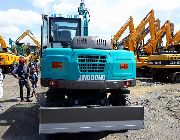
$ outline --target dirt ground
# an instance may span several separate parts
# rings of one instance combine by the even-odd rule
[[[54,135],[54,139],[63,139],[70,140],[74,139],[91,140],[180,140],[180,84],[172,84],[155,82],[151,79],[137,79],[137,86],[129,88],[131,90],[131,94],[129,97],[131,103],[135,105],[140,104],[145,107],[145,129],[140,130],[136,131],[130,131],[123,133],[90,133],[72,134]],[[44,136],[39,136],[38,131],[39,124],[38,111],[39,106],[43,103],[45,98],[44,94],[47,90],[47,88],[44,88],[39,85],[37,91],[38,95],[37,99],[33,97],[33,103],[20,102],[19,96],[19,92],[18,81],[11,75],[6,75],[4,82],[4,95],[2,99],[0,99],[0,105],[3,105],[0,108],[0,138],[3,140],[37,140],[39,139],[44,140],[48,138]]]

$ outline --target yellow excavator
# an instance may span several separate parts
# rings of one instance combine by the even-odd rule
[[[138,53],[142,50],[140,50],[140,47],[138,47],[143,40],[145,36],[149,33],[150,33],[151,38],[155,38],[155,35],[156,31],[158,28],[160,21],[158,20],[155,21],[154,11],[152,9],[140,23],[136,28],[135,27],[133,31],[124,41],[124,47],[131,51],[133,51],[136,57],[136,63],[137,71],[137,75],[142,75],[143,72],[148,68],[147,65],[147,61],[148,57],[149,56]],[[147,27],[145,26],[149,24],[149,27]],[[155,42],[151,41],[152,44],[155,44],[153,43]]]
[[[157,40],[162,37],[163,37],[162,35],[165,31],[166,33],[166,46],[164,46],[160,49],[157,48],[157,51],[148,57],[148,67],[152,69],[152,76],[154,79],[163,80],[167,80],[171,82],[178,83],[180,82],[180,46],[178,42],[180,42],[179,33],[178,31],[173,37],[172,35],[172,31],[173,33],[171,26],[170,21],[168,21],[162,26],[162,30],[159,31],[159,37],[157,34],[156,39]]]
[[[137,38],[141,33],[142,31],[149,22],[149,24],[150,34],[152,39],[155,39],[156,28],[155,21],[154,10],[151,10],[146,16],[134,30],[132,34],[130,35],[129,42],[129,50],[134,51],[136,56],[137,54],[136,48],[137,42],[136,40]],[[154,44],[153,40],[152,42],[151,40],[151,44]]]
[[[179,45],[180,43],[180,29],[173,37],[171,41],[171,44],[174,45]]]
[[[150,29],[149,25],[146,29],[144,28],[142,32],[141,31],[140,36],[139,34],[136,40],[137,45],[136,43],[137,48],[135,48],[140,50],[143,49],[144,43],[145,45],[144,41],[145,37],[149,34],[150,30]],[[158,19],[155,21],[155,25],[156,31],[159,31],[160,29],[160,20]],[[149,53],[147,52],[146,51],[145,49],[145,52],[146,53]],[[139,53],[138,51],[137,53]]]
[[[136,46],[139,47],[135,49],[141,49],[142,47],[143,45],[144,47],[144,41],[145,37],[149,34],[150,30],[150,27],[149,26],[145,28],[146,27],[144,27],[141,32],[137,37],[136,40]],[[129,46],[129,41],[130,35],[127,36],[121,40],[121,42],[124,47],[124,48],[128,48]],[[156,30],[157,32],[160,28],[160,21],[158,18],[155,22]]]
[[[155,33],[155,38],[150,38],[147,43],[143,46],[144,51],[148,53],[150,55],[152,55],[155,51],[159,51],[157,50],[161,48],[158,48],[158,43],[164,36],[165,34],[166,36],[166,49],[169,45],[170,46],[171,35],[172,33],[171,28],[171,24],[169,20],[167,20],[164,24],[160,29],[160,30]],[[151,43],[154,42],[154,44]]]
[[[147,51],[143,49],[144,43],[145,45],[144,41],[145,37],[149,34],[150,30],[150,26],[147,26],[149,27],[143,29],[141,33],[137,36],[136,41],[136,45],[137,61],[137,75],[141,76],[145,76],[146,75],[147,77],[147,74],[144,73],[147,73],[148,68],[147,65],[148,65],[147,63],[148,55],[149,55]],[[158,31],[160,27],[160,21],[158,18],[155,22],[155,27],[157,32]]]
[[[118,47],[119,44],[118,41],[122,35],[127,29],[129,27],[130,36],[133,32],[134,30],[134,25],[132,16],[130,16],[130,17],[126,22],[118,31],[114,36],[111,41],[112,45],[113,50],[114,49],[118,49],[119,45]]]
[[[18,44],[23,38],[24,40],[24,37],[28,36],[34,43],[36,46],[35,51],[30,53],[25,57],[26,63],[29,63],[30,59],[34,60],[35,59],[39,59],[39,53],[41,46],[41,44],[39,42],[34,36],[30,30],[26,30],[26,31],[22,33],[18,39],[16,40],[16,44]]]
[[[134,52],[136,59],[137,73],[141,73],[142,71],[142,69],[146,71],[145,69],[149,67],[147,67],[147,62],[148,56],[139,53],[141,49],[141,43],[147,34],[150,33],[151,38],[154,38],[155,40],[155,34],[158,29],[159,31],[160,25],[160,21],[159,19],[155,20],[154,13],[154,12],[152,9],[140,23],[136,28],[134,28],[133,19],[131,16],[127,21],[118,31],[114,36],[114,37],[112,40],[112,48],[115,49],[117,48],[116,43],[117,45],[117,42],[126,29],[129,27],[130,34],[119,42],[122,44],[124,49],[127,49]],[[146,26],[149,22],[149,27],[146,27]],[[154,42],[152,41],[150,42],[154,44]]]
[[[28,36],[34,43],[36,46],[37,44],[37,49],[40,49],[41,45],[39,42],[34,36],[30,30],[26,30],[28,31],[22,32],[24,33],[20,35],[20,36],[16,41],[16,42],[20,42],[23,38],[24,40],[24,37]]]
[[[20,57],[15,55],[10,52],[9,48],[4,39],[0,34],[0,50],[1,48],[0,53],[0,68],[3,69],[4,72],[7,73],[11,72],[13,65],[13,64],[16,60],[18,62]]]
[[[155,39],[155,35],[157,28],[157,27],[154,14],[154,10],[151,10],[146,16],[135,29],[135,30],[132,35],[132,37],[131,35],[128,42],[129,48],[131,48],[135,53],[136,59],[137,63],[136,61],[137,72],[137,76],[149,76],[148,74],[150,70],[147,66],[148,66],[147,60],[148,62],[148,56],[147,52],[143,51],[142,50],[140,46],[139,48],[139,43],[142,41],[143,37],[141,38],[139,38],[139,34],[140,36],[144,28],[148,25],[149,25],[149,29],[150,37],[154,39]],[[155,43],[153,40],[149,41],[153,44]],[[144,38],[146,35],[148,34],[144,34]]]

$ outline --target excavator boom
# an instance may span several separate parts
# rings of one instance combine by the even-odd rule
[[[18,44],[23,38],[24,40],[24,37],[28,36],[34,43],[37,47],[36,46],[36,50],[37,54],[32,54],[33,53],[27,54],[29,55],[25,57],[27,58],[24,59],[26,59],[26,63],[30,63],[28,62],[32,59],[38,58],[38,56],[36,55],[40,55],[38,53],[41,47],[41,44],[39,42],[34,36],[30,30],[25,31],[21,36],[20,34],[20,37],[16,40],[16,44]]]
[[[180,43],[180,29],[173,37],[171,40],[171,45],[179,45]]]
[[[166,48],[170,45],[171,35],[171,29],[170,24],[171,24],[169,20],[168,19],[162,27],[161,30],[158,31],[156,35],[156,42],[160,39],[164,32],[166,33]]]
[[[166,48],[170,45],[171,35],[171,31],[170,24],[171,24],[169,20],[168,19],[160,29],[157,33],[156,31],[155,38],[155,40],[153,40],[154,44],[152,44],[152,38],[149,40],[148,41],[145,45],[144,48],[144,52],[145,50],[148,54],[152,54],[156,51],[157,47],[157,44],[160,39],[162,39],[162,36],[163,38],[165,32],[166,36]]]
[[[1,47],[5,49],[8,48],[8,47],[3,37],[0,35],[0,41]]]
[[[149,23],[150,31],[151,39],[152,37],[151,43],[154,44],[155,36],[156,29],[155,25],[155,21],[154,12],[152,9],[146,16],[134,30],[134,32],[130,35],[129,42],[129,50],[136,52],[134,53],[137,54],[136,49],[136,41],[137,37],[141,34],[142,30],[144,29],[147,23]]]
[[[39,42],[34,36],[30,30],[28,30],[24,32],[16,41],[16,42],[20,42],[23,38],[27,36],[37,45],[38,49],[40,49],[41,45]]]
[[[140,46],[139,47],[135,49],[140,49],[140,47],[144,45],[144,42],[143,41],[145,37],[149,34],[150,30],[150,26],[146,27],[147,28],[144,27],[141,32],[137,37],[136,40],[137,45],[136,43],[136,46]],[[123,44],[124,48],[129,48],[129,44],[128,44],[130,36],[129,34],[128,36],[127,36],[121,40],[122,44]],[[158,18],[155,22],[157,32],[160,28],[160,21]]]
[[[117,42],[128,27],[129,27],[130,34],[132,34],[132,33],[134,29],[133,19],[131,15],[130,17],[126,22],[118,31],[114,36],[112,40],[112,48],[115,49]]]

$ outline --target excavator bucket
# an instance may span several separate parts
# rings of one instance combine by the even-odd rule
[[[67,133],[91,132],[110,131],[133,130],[142,129],[144,128],[144,107],[142,106],[108,106],[103,107],[41,107],[40,110],[40,116],[39,133],[42,134],[46,134]]]

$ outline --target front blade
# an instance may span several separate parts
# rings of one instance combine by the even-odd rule
[[[144,107],[142,106],[108,106],[104,107],[93,107],[89,108],[85,107],[57,107],[59,108],[53,107],[41,107],[40,110],[40,120],[39,133],[42,134],[66,133],[92,132],[107,131],[131,130],[142,129],[144,128]]]

